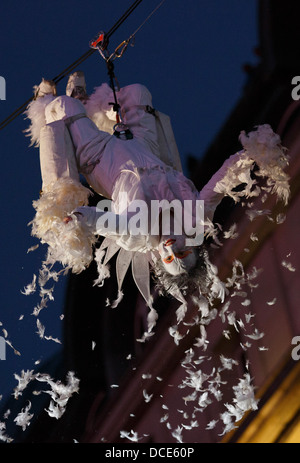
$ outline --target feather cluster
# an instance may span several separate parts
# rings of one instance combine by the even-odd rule
[[[46,124],[45,113],[45,109],[48,104],[55,98],[51,93],[42,97],[32,101],[27,107],[25,113],[26,119],[30,119],[30,124],[28,128],[24,131],[26,136],[30,137],[30,146],[39,147],[40,143],[40,134],[41,130]],[[37,86],[33,88],[36,90]]]
[[[29,383],[36,380],[37,382],[47,383],[50,388],[42,391],[40,391],[50,395],[51,399],[47,409],[45,409],[49,416],[58,419],[64,414],[68,402],[74,393],[79,393],[79,379],[75,376],[74,372],[70,371],[67,373],[66,382],[65,384],[59,380],[55,381],[46,373],[36,373],[32,370],[23,371],[22,371],[20,376],[15,373],[15,377],[18,381],[18,385],[14,388],[14,397],[17,398],[22,395],[23,391],[25,390]],[[21,410],[14,420],[19,427],[20,425],[24,431],[29,424],[34,415],[29,412],[31,408],[31,402],[27,406]]]
[[[48,244],[48,255],[46,260],[47,264],[53,265],[56,262],[60,262],[63,267],[70,269],[75,273],[79,273],[89,265],[93,258],[93,251],[92,247],[96,240],[95,236],[85,224],[77,219],[73,213],[71,222],[66,223],[62,220],[67,216],[72,214],[73,210],[82,205],[86,205],[90,194],[90,190],[71,178],[61,178],[46,187],[39,199],[33,202],[36,213],[32,223],[32,235],[40,239],[40,242]]]
[[[88,100],[85,102],[85,106],[88,117],[92,120],[99,129],[100,130],[108,133],[113,134],[114,130],[114,126],[116,123],[116,113],[114,113],[114,120],[113,120],[107,116],[112,109],[112,105],[108,106],[107,102],[111,101],[111,96],[112,92],[110,88],[107,84],[104,84],[96,88],[93,94],[89,96]]]
[[[279,136],[273,132],[272,128],[267,124],[256,127],[258,129],[249,133],[241,132],[240,139],[244,149],[241,153],[239,159],[234,165],[230,167],[222,180],[218,182],[215,191],[222,194],[232,197],[236,202],[240,201],[241,196],[248,197],[255,197],[260,194],[260,190],[255,179],[251,175],[253,168],[253,161],[260,169],[254,174],[267,179],[267,189],[286,204],[287,204],[290,195],[289,178],[284,171],[288,164],[288,159],[285,148],[281,146]],[[233,189],[242,184],[245,184],[243,192],[237,191]]]

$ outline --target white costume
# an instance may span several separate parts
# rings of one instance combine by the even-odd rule
[[[97,221],[102,212],[86,207],[89,191],[79,183],[79,173],[84,175],[89,185],[98,193],[112,200],[112,212],[118,219],[134,200],[143,200],[149,205],[152,200],[178,200],[183,204],[184,200],[203,199],[206,224],[212,221],[215,209],[225,195],[229,195],[238,200],[241,194],[248,196],[255,194],[250,174],[254,161],[259,165],[261,175],[267,175],[275,192],[286,200],[288,195],[287,179],[282,169],[287,162],[279,143],[279,139],[268,126],[263,126],[248,136],[241,134],[241,140],[245,149],[230,157],[204,188],[199,193],[192,182],[183,175],[176,145],[168,116],[152,110],[151,94],[143,85],[135,84],[122,88],[117,94],[124,122],[132,133],[134,138],[125,140],[113,135],[111,115],[112,90],[104,83],[84,105],[78,100],[68,96],[50,97],[46,96],[30,104],[27,113],[32,125],[29,129],[33,141],[40,145],[40,159],[43,184],[41,198],[33,203],[37,213],[33,221],[33,234],[49,245],[48,264],[58,260],[66,267],[78,273],[91,262]],[[149,331],[155,323],[156,315],[151,302],[149,279],[149,264],[159,257],[157,251],[161,237],[148,234],[134,235],[130,233],[118,234],[114,229],[97,227],[97,233],[106,237],[101,246],[96,252],[99,274],[98,283],[109,274],[106,265],[110,258],[118,251],[117,272],[119,295],[125,274],[131,262],[134,280],[150,308]],[[222,285],[217,278],[216,272],[211,265],[216,296],[223,297]],[[84,215],[84,220],[78,220],[76,215],[69,224],[63,224],[63,218],[75,210]],[[231,189],[242,183],[248,184],[243,193],[234,193]],[[180,294],[178,299],[185,303]]]

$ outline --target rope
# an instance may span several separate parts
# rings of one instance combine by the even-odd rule
[[[165,1],[166,0],[162,0],[152,11],[147,17],[140,25],[129,37],[129,38],[121,42],[110,56],[105,56],[105,55],[99,47],[98,50],[103,58],[107,61],[112,61],[118,58],[122,57],[129,44],[135,37],[137,33],[146,23],[158,9],[162,6]]]
[[[61,80],[79,65],[93,54],[97,50],[90,49],[65,69],[58,75],[52,79],[56,84]],[[143,0],[136,0],[125,12],[113,26],[106,35],[107,38],[111,37],[116,31]],[[33,99],[33,95],[31,98],[26,101],[10,115],[0,123],[0,131],[4,128],[11,122],[21,114],[22,114],[28,105]]]

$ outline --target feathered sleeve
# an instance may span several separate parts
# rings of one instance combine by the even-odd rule
[[[116,113],[112,109],[112,103],[114,100],[112,91],[107,84],[103,84],[99,87],[96,87],[93,93],[89,97],[85,104],[86,111],[88,116],[95,124],[99,130],[106,132],[113,135],[114,130],[114,126],[116,123]]]
[[[26,118],[30,120],[30,124],[28,128],[24,130],[26,136],[30,137],[30,146],[40,147],[40,137],[41,129],[45,126],[46,122],[45,115],[45,109],[47,105],[53,101],[55,97],[51,93],[50,95],[46,95],[42,98],[38,98],[34,100],[28,105],[26,110],[24,114],[25,114]]]
[[[115,212],[100,210],[98,207],[82,206],[75,209],[74,213],[75,213],[80,215],[80,221],[84,222],[90,229],[93,233],[98,235],[111,237],[114,236],[119,236],[120,216],[114,213]]]
[[[228,158],[222,166],[212,177],[209,181],[203,188],[200,192],[200,199],[204,201],[204,206],[205,220],[209,220],[212,221],[216,209],[222,200],[236,185],[230,185],[230,170],[233,165],[238,165],[243,152],[238,152]],[[226,191],[221,189],[220,186],[225,183],[223,182],[227,183]],[[242,183],[242,180],[238,183]],[[253,161],[250,162],[253,164]]]
[[[201,191],[199,195],[200,199],[204,200],[205,219],[212,221],[215,210],[225,195],[233,198],[235,202],[239,202],[242,197],[254,197],[259,195],[260,189],[256,181],[251,175],[254,165],[258,166],[257,176],[264,177],[267,179],[267,185],[270,192],[276,194],[277,198],[287,204],[290,192],[289,181],[288,175],[284,172],[284,168],[288,165],[288,159],[286,155],[286,149],[281,146],[280,137],[274,133],[270,126],[266,124],[258,127],[247,135],[245,132],[241,132],[240,139],[243,149],[226,160],[222,167],[216,172],[208,183]],[[235,188],[241,184],[245,185],[242,191],[236,191]]]

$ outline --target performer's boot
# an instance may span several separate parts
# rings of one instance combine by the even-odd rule
[[[68,82],[66,88],[66,95],[71,97],[76,98],[84,102],[88,99],[88,96],[86,90],[86,83],[84,73],[81,71],[77,71],[75,72],[69,76]]]
[[[35,87],[34,96],[34,101],[38,98],[44,97],[46,95],[51,95],[55,96],[57,95],[56,86],[53,80],[46,80],[43,78],[41,83],[39,85]]]
[[[30,137],[31,141],[30,146],[34,146],[38,147],[40,143],[40,136],[41,130],[46,123],[45,116],[45,109],[49,103],[55,99],[57,94],[55,83],[51,80],[47,80],[43,78],[40,84],[33,87],[33,93],[34,95],[32,101],[28,105],[25,112],[26,118],[30,120],[30,126],[25,130],[26,136]]]

